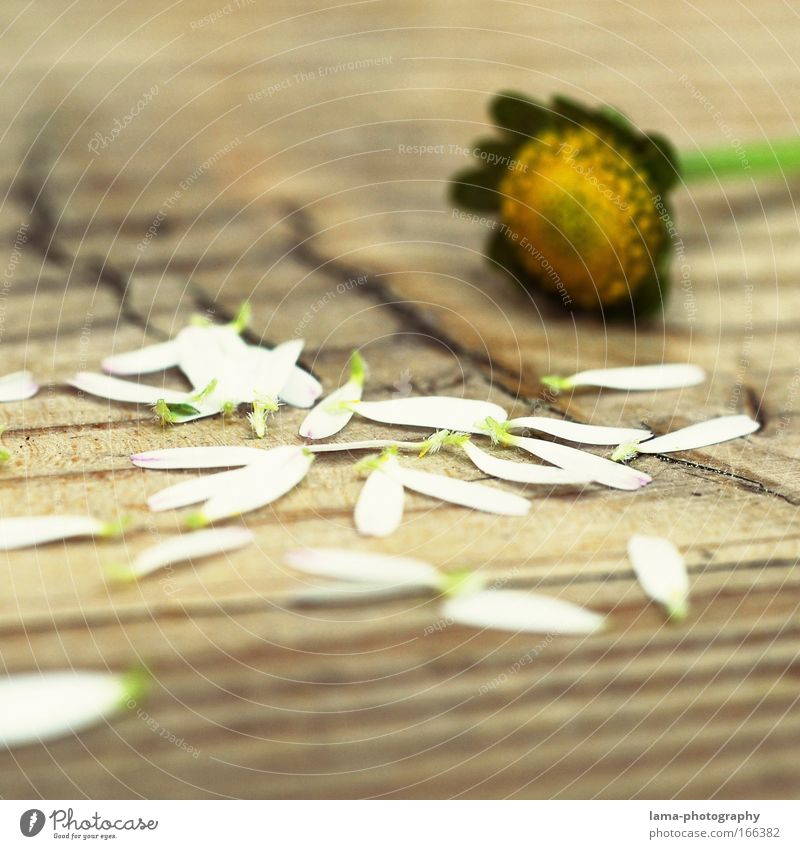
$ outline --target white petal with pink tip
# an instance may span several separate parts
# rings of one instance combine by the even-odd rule
[[[35,395],[39,388],[35,382],[30,371],[19,371],[0,377],[0,402],[4,403],[16,401],[25,400]]]

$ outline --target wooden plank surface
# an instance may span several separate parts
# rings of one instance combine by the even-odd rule
[[[141,707],[77,737],[0,754],[2,797],[753,797],[798,796],[799,571],[799,260],[796,180],[779,178],[697,186],[675,198],[690,284],[677,284],[665,319],[621,327],[559,314],[493,275],[481,257],[485,228],[454,216],[446,200],[446,179],[467,161],[463,148],[489,128],[485,107],[491,92],[509,87],[615,103],[644,127],[666,133],[684,147],[794,135],[800,19],[789,4],[764,0],[733,8],[728,3],[516,2],[190,2],[168,5],[150,0],[99,9],[97,3],[5,0],[0,22],[3,279],[0,330],[4,369],[33,368],[44,387],[32,400],[0,408],[12,459],[0,474],[0,510],[4,516],[72,508],[135,518],[123,542],[56,545],[0,559],[0,652],[5,672],[69,666],[120,669],[145,661],[155,674],[155,690]],[[245,297],[254,304],[253,340],[307,339],[303,360],[330,389],[338,384],[353,346],[362,347],[371,369],[369,397],[431,392],[489,398],[521,413],[538,404],[579,421],[648,425],[658,431],[736,410],[758,416],[764,427],[746,441],[637,463],[655,482],[641,493],[586,491],[537,497],[528,520],[498,519],[412,497],[401,531],[382,543],[357,539],[350,514],[360,484],[349,457],[324,458],[296,492],[246,519],[258,546],[118,590],[105,584],[102,570],[179,527],[182,515],[147,513],[145,497],[182,476],[133,470],[126,455],[158,445],[246,443],[245,421],[206,421],[161,433],[145,411],[83,397],[63,384],[76,368],[96,368],[102,355],[166,338],[198,310],[224,320]],[[473,631],[441,622],[435,601],[422,597],[370,605],[303,606],[308,585],[282,566],[282,553],[299,542],[421,555],[445,569],[470,568],[609,612],[614,625],[602,636],[548,640]],[[540,374],[663,360],[700,362],[711,374],[707,384],[684,392],[626,395],[594,392],[543,400]],[[667,626],[638,589],[625,556],[626,538],[636,531],[667,535],[686,552],[693,584],[693,614],[682,627]],[[302,412],[283,408],[268,441],[293,442]],[[432,468],[478,478],[460,459],[444,455],[429,459]],[[347,434],[363,439],[389,430],[353,422]],[[434,145],[442,152],[413,156],[409,145]]]

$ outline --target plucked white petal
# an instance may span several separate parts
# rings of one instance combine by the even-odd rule
[[[180,356],[179,365],[197,391],[204,388],[213,380],[217,382],[213,393],[218,405],[225,402],[250,403],[257,399],[277,397],[291,376],[303,346],[303,340],[293,340],[280,344],[272,350],[246,344],[232,328],[214,326],[200,327],[195,326],[182,329],[177,338]]]
[[[387,424],[474,433],[482,432],[478,427],[488,415],[499,422],[506,421],[507,412],[497,405],[486,401],[456,397],[427,396],[371,402],[360,402],[355,408],[357,413],[372,420]]]
[[[492,456],[471,442],[466,442],[463,446],[464,451],[477,468],[489,475],[500,479],[522,483],[551,485],[572,484],[585,484],[593,480],[590,475],[553,466],[544,466],[527,463],[516,462]]]
[[[147,499],[147,505],[152,512],[160,512],[171,509],[177,509],[209,500],[220,488],[236,481],[238,476],[244,471],[246,467],[223,472],[194,477],[158,491]]]
[[[310,439],[321,439],[329,437],[341,431],[348,423],[354,413],[341,407],[342,402],[353,401],[361,401],[363,386],[362,382],[350,380],[342,386],[320,401],[310,412],[301,424],[299,432],[301,436]]]
[[[217,380],[220,391],[224,392],[224,385],[231,379],[236,380],[241,374],[233,365],[237,358],[246,356],[248,349],[246,344],[231,328],[215,326],[190,326],[181,330],[175,339],[178,349],[178,364],[196,391],[202,390],[213,380]],[[239,402],[246,399],[231,396],[228,400]]]
[[[171,537],[145,549],[137,555],[131,567],[130,573],[131,577],[142,577],[167,565],[189,561],[241,548],[251,543],[254,538],[252,532],[244,528],[231,527],[200,530]]]
[[[71,537],[102,535],[108,527],[107,523],[93,517],[74,515],[43,515],[39,516],[15,517],[0,519],[0,550],[7,550],[33,546]]]
[[[311,408],[322,393],[322,386],[318,380],[296,364],[291,371],[287,380],[279,394],[281,399],[288,405],[299,408]]]
[[[304,342],[301,338],[287,341],[276,346],[271,352],[272,363],[269,369],[259,375],[259,381],[257,385],[257,392],[271,397],[278,395],[286,384],[295,367],[304,346]]]
[[[243,351],[249,347],[236,328],[229,324],[224,324],[220,325],[208,325],[200,326],[199,329],[215,339],[215,344],[219,346],[220,352],[225,356],[236,357]]]
[[[498,629],[517,633],[521,632],[545,634],[589,634],[601,628],[605,619],[602,615],[562,600],[516,590],[484,590],[451,597],[442,605],[442,615],[446,620],[473,627]]]
[[[384,465],[384,473],[394,476],[403,486],[416,492],[437,498],[447,502],[494,514],[514,516],[526,516],[530,508],[530,502],[521,496],[475,482],[470,482],[438,474],[421,471],[397,464],[388,464]]]
[[[355,411],[360,415],[378,422],[397,425],[474,433],[483,433],[479,426],[488,416],[499,422],[504,422],[507,418],[507,412],[497,405],[484,401],[454,397],[423,396],[372,402],[361,402],[355,405]]]
[[[47,741],[78,731],[98,722],[115,711],[124,707],[127,700],[136,696],[138,691],[132,689],[127,676],[87,671],[60,671],[54,672],[18,674],[0,678],[0,748],[7,748],[42,741]]]
[[[734,415],[716,418],[678,430],[639,444],[636,449],[641,453],[664,453],[696,449],[720,443],[751,434],[759,429],[759,423],[745,415]]]
[[[297,570],[320,577],[376,585],[406,585],[438,588],[441,583],[440,573],[431,565],[415,558],[386,555],[343,549],[305,548],[291,551],[285,555],[285,562]]]
[[[354,512],[354,519],[357,530],[365,536],[386,537],[393,533],[399,526],[402,520],[404,505],[404,489],[401,483],[394,477],[385,473],[380,467],[369,474],[361,490]]]
[[[332,443],[310,444],[306,446],[307,450],[316,453],[323,453],[343,451],[370,450],[389,448],[393,446],[398,447],[415,449],[420,450],[423,446],[423,442],[407,442],[381,439],[379,440],[367,440],[339,443]]]
[[[302,340],[291,340],[269,349],[249,345],[241,355],[227,360],[223,369],[224,381],[224,388],[216,393],[222,392],[227,397],[249,402],[260,399],[270,399],[277,398],[293,372],[304,344]]]
[[[285,461],[275,465],[259,462],[246,467],[233,483],[227,483],[204,504],[199,515],[204,521],[211,522],[252,511],[274,502],[301,482],[308,472],[314,457],[299,447],[290,447],[293,453]]]
[[[8,402],[25,400],[35,395],[39,388],[35,382],[30,371],[20,371],[0,377],[0,402]]]
[[[514,436],[510,438],[512,444],[564,469],[585,475],[592,480],[610,487],[625,490],[636,490],[650,482],[651,478],[646,474],[587,452],[567,446],[532,438]]]
[[[121,376],[145,374],[168,369],[176,366],[179,360],[179,349],[175,340],[169,340],[132,351],[109,356],[102,360],[102,366],[103,370],[113,375]]]
[[[621,368],[587,370],[574,375],[567,380],[574,386],[594,386],[631,391],[639,391],[684,388],[702,383],[706,377],[704,370],[697,366],[689,364],[661,364],[656,365]]]
[[[145,468],[170,470],[236,467],[260,461],[267,452],[262,449],[243,446],[205,446],[195,447],[156,449],[131,455],[130,459],[134,465]]]
[[[628,541],[628,554],[638,580],[647,596],[664,606],[670,615],[676,618],[682,618],[686,615],[689,586],[689,580],[684,560],[677,548],[667,539],[659,537],[640,535],[635,535]]]
[[[204,475],[198,478],[193,477],[159,491],[148,499],[148,507],[155,512],[179,508],[208,500],[231,485],[236,485],[237,481],[242,481],[245,485],[250,479],[247,470],[252,463],[245,467],[215,474]],[[272,468],[276,468],[293,457],[297,449],[293,446],[280,446],[274,449],[258,451],[260,455],[255,461],[262,469],[264,475],[270,475]]]
[[[192,400],[191,393],[124,380],[98,373],[84,372],[79,372],[68,382],[74,387],[91,395],[116,401],[151,405],[162,399],[169,403],[187,403],[197,406]]]
[[[511,430],[528,429],[551,435],[572,442],[596,445],[617,445],[630,442],[639,441],[649,438],[652,434],[649,430],[629,428],[609,427],[582,424],[546,417],[533,416],[518,418],[508,421],[507,425]]]
[[[225,400],[237,402],[251,400],[248,396],[260,382],[253,377],[261,361],[280,366],[281,353],[277,361],[270,358],[271,350],[246,344],[231,326],[193,326],[180,334],[181,341],[177,338],[133,351],[110,356],[102,360],[103,370],[115,375],[133,375],[165,370],[179,365],[183,348],[187,376],[198,391],[206,386],[213,378],[222,383],[218,393],[229,392],[231,376],[236,383],[236,389]],[[323,391],[319,381],[299,366],[293,364],[283,386],[279,387],[281,399],[291,406],[309,408]],[[235,365],[236,360],[250,363],[246,373]],[[253,386],[244,392],[239,386],[240,378]],[[280,382],[277,367],[270,370],[276,375],[275,382]],[[273,389],[268,393],[274,395],[278,391]]]

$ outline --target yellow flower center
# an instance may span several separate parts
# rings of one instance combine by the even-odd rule
[[[504,234],[514,247],[520,263],[566,302],[573,300],[582,307],[610,306],[628,301],[654,272],[654,263],[666,238],[646,176],[636,171],[634,151],[616,148],[612,139],[585,127],[546,131],[523,146],[499,187],[503,197],[501,212]]]

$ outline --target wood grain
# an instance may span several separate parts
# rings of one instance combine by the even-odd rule
[[[147,0],[98,11],[96,3],[6,0],[0,17],[1,345],[5,370],[32,367],[44,386],[38,397],[0,409],[11,459],[0,474],[0,516],[74,509],[135,520],[123,541],[50,546],[0,557],[0,651],[5,672],[70,667],[120,670],[143,661],[154,671],[154,690],[143,704],[77,737],[0,754],[0,795],[6,798],[242,797],[795,798],[799,795],[798,746],[800,438],[798,183],[796,176],[700,184],[675,196],[683,252],[666,315],[631,327],[562,314],[496,275],[482,258],[486,227],[454,216],[445,196],[448,176],[467,163],[469,142],[492,129],[484,109],[492,91],[510,88],[615,103],[644,127],[667,133],[685,148],[795,135],[797,13],[790,5],[762,0],[748,5],[597,2],[321,3],[184,3],[173,6]],[[383,543],[356,538],[350,513],[360,484],[350,455],[320,459],[302,488],[246,519],[257,545],[122,588],[107,583],[105,569],[179,528],[183,515],[147,513],[146,497],[186,475],[132,469],[128,454],[160,445],[245,443],[245,421],[206,421],[162,432],[144,410],[85,397],[63,383],[75,369],[96,369],[103,355],[167,338],[196,311],[225,321],[245,298],[254,308],[251,342],[305,338],[303,361],[331,390],[342,378],[350,349],[361,346],[370,366],[369,397],[415,392],[489,398],[520,414],[534,407],[579,421],[648,426],[660,432],[722,413],[757,415],[763,428],[745,441],[636,462],[655,482],[640,493],[560,490],[537,494],[528,520],[497,519],[411,497],[402,529]],[[301,543],[420,555],[447,569],[469,568],[608,612],[613,626],[597,637],[541,639],[464,629],[441,620],[437,600],[418,595],[379,603],[310,603],[308,582],[282,566],[283,553]],[[538,378],[544,373],[663,360],[698,362],[709,371],[709,383],[681,393],[541,395]],[[642,596],[625,557],[626,536],[635,531],[668,535],[686,554],[692,578],[692,615],[683,626],[668,626]],[[302,412],[284,408],[266,444],[293,442]],[[481,476],[454,454],[429,459],[433,469],[476,480]],[[354,421],[352,438],[385,435],[390,429]]]

